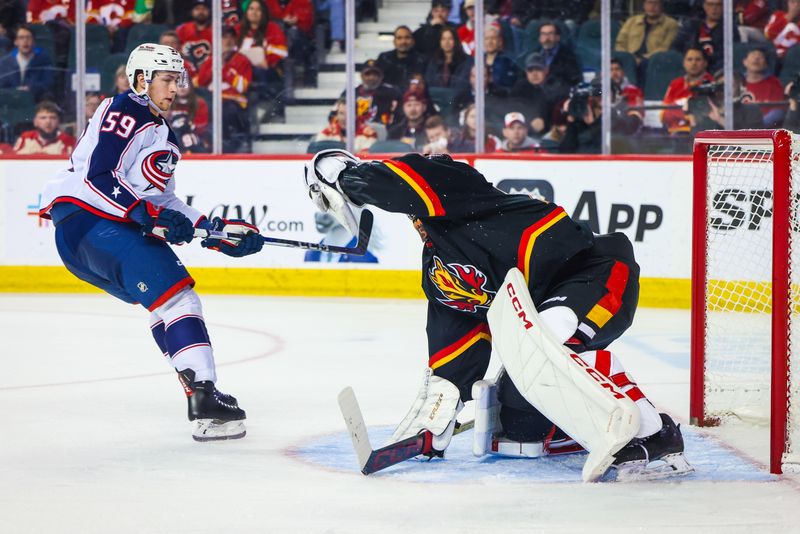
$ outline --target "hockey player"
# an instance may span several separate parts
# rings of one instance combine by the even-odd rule
[[[427,329],[429,358],[425,381],[414,404],[391,438],[394,443],[424,432],[430,436],[429,456],[441,456],[452,438],[457,414],[487,370],[493,340],[506,370],[494,385],[501,404],[499,418],[507,441],[547,444],[569,440],[562,428],[590,452],[583,479],[596,480],[611,466],[636,478],[649,478],[691,471],[683,456],[683,442],[679,428],[667,414],[659,414],[606,347],[630,326],[637,305],[639,268],[635,261],[631,243],[624,234],[594,235],[585,226],[570,219],[562,207],[521,195],[508,195],[494,188],[478,171],[447,156],[410,154],[381,162],[363,162],[338,149],[317,153],[305,171],[309,194],[317,207],[343,219],[350,205],[369,205],[410,216],[424,243],[422,287],[428,300]],[[531,332],[546,336],[531,342]],[[586,406],[598,407],[587,411],[589,417],[581,417]],[[503,306],[511,307],[511,314],[502,315]]]
[[[198,295],[193,289],[194,281],[168,244],[191,243],[196,228],[221,231],[243,235],[238,243],[206,238],[200,244],[234,257],[256,253],[264,246],[256,227],[239,220],[226,220],[216,217],[211,221],[175,196],[173,174],[180,157],[177,140],[164,117],[176,97],[178,87],[187,82],[183,59],[176,50],[160,44],[143,44],[132,50],[125,68],[132,90],[104,100],[89,122],[72,155],[70,166],[44,187],[40,216],[54,221],[56,246],[65,265],[75,276],[130,304],[140,303],[150,311],[150,327],[158,347],[175,368],[188,399],[188,418],[194,422],[193,438],[199,441],[240,438],[245,435],[245,414],[234,397],[222,393],[215,387],[216,375],[213,354]]]

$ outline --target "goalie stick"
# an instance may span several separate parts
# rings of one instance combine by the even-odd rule
[[[354,247],[339,246],[308,242],[291,240],[266,236],[261,236],[266,245],[278,246],[343,254],[362,255],[366,254],[372,230],[373,222],[373,214],[368,210],[364,210],[361,214],[358,231],[357,242]],[[241,239],[241,234],[224,233],[217,231],[212,231],[196,228],[194,232],[194,237],[224,239],[232,241],[237,241]]]
[[[433,453],[432,444],[432,436],[431,432],[425,432],[388,445],[376,450],[372,449],[363,416],[352,388],[348,387],[340,392],[338,399],[339,405],[356,452],[361,472],[365,475],[369,475],[416,456]],[[457,423],[453,434],[455,435],[473,428],[474,420],[461,423]]]

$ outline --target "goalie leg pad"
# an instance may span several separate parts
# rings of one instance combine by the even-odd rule
[[[582,472],[584,481],[595,481],[603,475],[614,460],[614,453],[631,441],[639,430],[640,420],[638,407],[615,384],[562,345],[544,328],[531,299],[525,279],[518,269],[511,269],[489,310],[488,317],[494,345],[507,372],[525,399],[590,453]]]

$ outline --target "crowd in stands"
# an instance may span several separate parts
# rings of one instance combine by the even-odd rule
[[[357,150],[381,148],[467,152],[475,150],[477,90],[484,92],[486,107],[486,150],[508,152],[599,152],[601,145],[599,0],[485,0],[484,58],[475,61],[475,0],[432,0],[427,16],[417,27],[399,26],[393,32],[393,47],[359,66],[360,83],[356,89]],[[611,124],[615,137],[626,137],[633,145],[647,138],[688,140],[695,131],[725,125],[723,63],[723,0],[612,0]],[[222,49],[222,105],[224,152],[249,152],[257,123],[283,120],[288,84],[315,86],[317,81],[316,51],[323,46],[336,53],[344,49],[344,0],[220,0],[223,12]],[[75,0],[6,0],[0,4],[0,109],[11,111],[0,116],[0,150],[69,154],[76,131],[71,75],[74,69]],[[101,74],[101,87],[87,94],[87,108],[95,107],[102,98],[129,90],[124,64],[129,51],[143,40],[158,41],[182,52],[193,85],[180,93],[169,118],[185,151],[210,151],[211,81],[211,0],[87,0],[87,69]],[[796,128],[800,121],[797,105],[800,77],[800,0],[735,0],[733,86],[735,127]],[[345,98],[337,100],[315,140],[340,142],[345,139]],[[377,0],[357,0],[358,17],[377,16]],[[485,87],[476,87],[479,68],[484,68]],[[317,42],[321,27],[327,31],[323,42]]]
[[[484,36],[485,101],[487,134],[484,144],[487,152],[599,152],[601,148],[601,107],[599,0],[559,1],[488,0]],[[671,139],[680,143],[698,131],[725,126],[723,24],[723,0],[635,0],[612,2],[611,125],[614,136],[627,138],[635,151],[637,138]],[[475,0],[432,0],[428,16],[416,29],[401,25],[394,30],[393,47],[362,65],[361,84],[356,88],[358,148],[399,150],[404,142],[408,150],[469,153],[475,149],[475,98],[476,90]],[[800,94],[800,47],[792,50],[800,39],[800,0],[735,0],[733,35],[735,42],[733,92],[734,128],[793,128],[800,118],[791,89]],[[316,140],[345,140],[344,124],[332,110],[329,124]],[[334,110],[345,105],[340,99]]]

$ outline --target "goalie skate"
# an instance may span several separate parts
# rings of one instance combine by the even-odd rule
[[[617,473],[616,479],[621,482],[650,480],[685,475],[695,470],[684,457],[684,445],[680,429],[668,415],[661,413],[663,425],[659,432],[645,438],[633,440],[616,454],[612,467]]]

